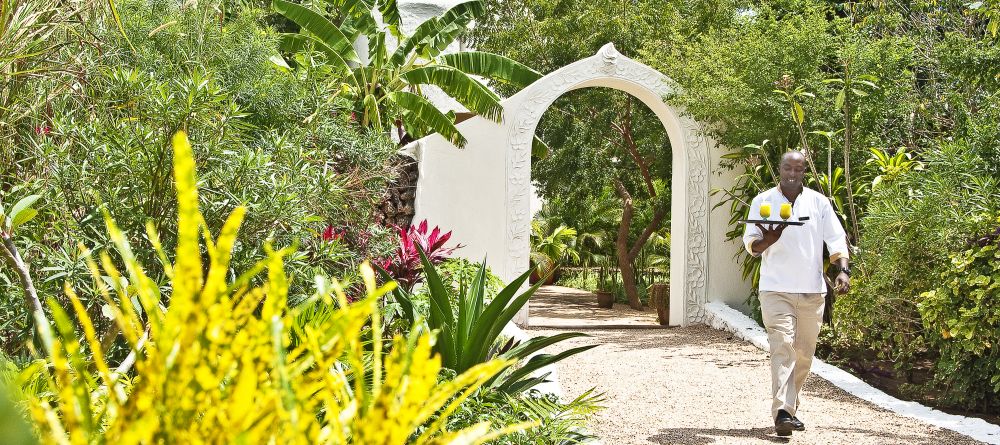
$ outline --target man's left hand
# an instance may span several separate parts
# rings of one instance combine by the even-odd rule
[[[835,289],[841,294],[845,294],[849,292],[850,286],[850,277],[845,273],[842,272],[837,275],[835,283]]]

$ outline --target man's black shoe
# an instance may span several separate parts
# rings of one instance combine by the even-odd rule
[[[805,427],[803,422],[799,420],[796,416],[792,416],[791,420],[793,427],[794,431],[805,431]]]
[[[779,410],[775,420],[775,431],[778,436],[791,436],[795,427],[793,422],[793,418],[789,413],[784,410]]]

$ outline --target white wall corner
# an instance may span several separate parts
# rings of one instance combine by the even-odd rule
[[[412,142],[400,148],[397,153],[411,158],[420,163],[422,152],[424,147],[423,138]]]

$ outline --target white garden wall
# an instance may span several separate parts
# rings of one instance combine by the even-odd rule
[[[508,281],[528,269],[530,222],[530,149],[532,137],[539,120],[555,99],[571,90],[590,87],[606,87],[622,90],[638,98],[655,113],[664,125],[671,143],[673,160],[671,235],[671,324],[682,325],[704,322],[704,304],[708,301],[723,301],[740,307],[749,289],[733,256],[739,245],[725,241],[729,215],[725,207],[710,213],[714,201],[709,196],[710,190],[730,184],[734,174],[718,170],[722,150],[701,131],[700,125],[661,99],[675,87],[669,78],[647,66],[619,54],[610,43],[595,55],[553,72],[503,102],[504,119],[501,125],[477,116],[457,125],[469,141],[466,148],[458,149],[438,135],[432,135],[415,142],[412,148],[420,163],[415,221],[426,219],[432,224],[455,232],[453,239],[467,246],[455,253],[473,260],[487,259],[491,268]],[[527,310],[518,316],[519,323],[527,323]]]

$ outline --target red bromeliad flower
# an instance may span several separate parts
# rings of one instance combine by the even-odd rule
[[[343,241],[346,234],[346,230],[344,229],[335,228],[331,225],[328,225],[323,231],[321,236],[324,241]]]
[[[410,290],[420,281],[422,272],[422,265],[417,245],[422,249],[430,262],[436,265],[443,261],[457,249],[463,246],[459,245],[445,249],[444,244],[450,239],[452,232],[443,233],[437,226],[428,234],[428,223],[426,219],[417,226],[411,225],[406,229],[396,226],[400,237],[399,245],[394,256],[377,262],[384,269],[405,289]]]

